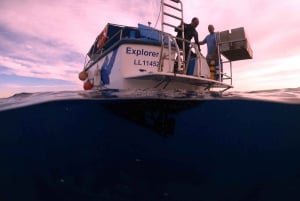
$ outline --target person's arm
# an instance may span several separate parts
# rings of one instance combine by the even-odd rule
[[[199,45],[202,45],[206,43],[206,38],[203,39],[203,40],[199,42]]]
[[[194,36],[195,43],[199,45],[198,33],[195,31]]]
[[[182,31],[181,27],[183,22],[181,22],[181,24],[176,27],[175,28],[175,32],[179,32]]]
[[[200,47],[200,43],[198,37],[198,33],[199,32],[195,31],[194,36],[195,43],[197,44],[199,51],[201,51]]]

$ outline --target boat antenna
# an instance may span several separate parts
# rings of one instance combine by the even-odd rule
[[[162,3],[161,1],[159,8],[160,7],[158,15],[156,21],[154,28],[156,28],[161,14],[162,10],[162,5],[161,7]]]

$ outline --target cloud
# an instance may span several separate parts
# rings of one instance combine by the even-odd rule
[[[4,9],[0,18],[0,41],[2,45],[0,49],[1,54],[0,63],[3,66],[9,67],[12,72],[18,75],[26,76],[65,79],[69,79],[73,76],[67,76],[68,73],[82,70],[85,55],[98,34],[108,22],[118,22],[126,24],[137,24],[136,17],[137,13],[141,21],[145,21],[148,18],[152,18],[153,10],[157,10],[158,3],[147,3],[147,8],[151,8],[150,10],[145,8],[145,2],[135,1],[111,1],[109,4],[104,1],[68,1],[39,1],[31,0],[21,1],[21,0],[0,2]],[[142,6],[143,10],[139,11]]]
[[[201,22],[197,28],[199,33],[200,39],[208,34],[207,25],[213,23],[218,31],[227,30],[238,27],[244,27],[252,48],[254,56],[254,60],[249,60],[233,62],[233,82],[236,89],[241,90],[261,89],[289,87],[300,87],[299,79],[300,75],[299,65],[300,59],[300,40],[298,40],[300,33],[300,15],[299,17],[300,2],[293,0],[279,1],[275,3],[269,0],[236,1],[232,0],[227,1],[211,0],[208,4],[207,1],[195,1],[188,3],[186,9],[192,12],[186,13],[186,20],[190,20],[194,16],[198,16]],[[202,48],[205,55],[206,48]]]
[[[12,31],[7,28],[1,27],[0,31],[8,33],[0,35],[0,43],[3,44],[0,48],[0,66],[6,67],[5,74],[16,74],[14,75],[51,79],[58,79],[69,80],[77,76],[77,72],[79,72],[81,67],[83,66],[84,56],[77,52],[72,51],[72,48],[60,41],[55,41],[25,34],[19,33]]]
[[[257,61],[255,60],[251,62],[241,61],[236,63],[243,63],[240,68],[239,64],[233,66],[235,89],[246,91],[244,90],[263,89],[275,89],[295,87],[300,87],[300,80],[299,78],[300,74],[300,70],[299,66],[300,56],[296,55],[298,56],[288,57],[285,59],[280,59]]]
[[[275,3],[269,0],[236,1],[236,0],[223,1],[219,0],[212,0],[207,3],[207,1],[195,1],[187,3],[186,10],[192,11],[187,14],[186,20],[190,20],[192,16],[199,16],[200,20],[200,23],[198,27],[200,38],[204,37],[207,33],[207,24],[214,24],[217,30],[221,31],[239,27],[244,27],[250,41],[255,54],[257,58],[263,57],[269,59],[276,57],[284,57],[298,54],[300,50],[300,40],[297,39],[300,34],[300,19],[299,15],[300,3],[295,0],[278,1]]]
[[[139,23],[147,24],[148,20],[155,26],[159,15],[160,0],[143,1],[137,0],[120,1],[116,0],[107,1],[101,0],[80,0],[76,1],[66,0],[46,0],[42,1],[30,0],[19,0],[7,1],[0,1],[1,12],[0,19],[0,66],[7,68],[0,70],[0,74],[24,76],[45,79],[58,79],[70,81],[79,84],[77,77],[83,66],[85,55],[96,38],[107,23],[114,23],[124,25],[135,26]],[[299,13],[300,3],[296,0],[287,0],[274,2],[270,0],[246,0],[242,1],[230,0],[190,1],[182,0],[184,4],[184,21],[189,22],[195,15],[201,20],[198,29],[200,40],[207,35],[207,24],[214,24],[217,31],[221,31],[244,26],[254,53],[254,59],[235,63],[234,69],[240,86],[242,82],[250,84],[252,80],[246,78],[248,74],[261,72],[256,76],[266,80],[274,77],[276,81],[278,73],[288,77],[288,72],[281,71],[286,67],[285,63],[292,61],[292,65],[298,65],[299,61],[295,63],[295,59],[300,53],[300,42],[298,38],[300,34],[300,18]],[[264,69],[268,69],[274,73],[265,74]],[[259,79],[253,75],[250,79]],[[300,72],[294,69],[296,75]],[[202,48],[204,55],[206,48]],[[160,30],[160,21],[157,26]],[[294,84],[300,83],[294,80]]]

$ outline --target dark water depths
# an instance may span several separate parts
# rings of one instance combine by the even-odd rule
[[[0,201],[19,200],[45,201],[62,200],[66,201],[101,200],[219,200],[300,200],[300,117],[300,88],[242,93],[235,92],[227,93],[221,96],[217,94],[196,94],[192,92],[158,92],[148,91],[122,92],[114,90],[106,90],[99,92],[68,92],[21,94],[5,99],[0,99],[0,163]]]

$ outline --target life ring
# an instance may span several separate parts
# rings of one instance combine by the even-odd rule
[[[107,38],[109,37],[107,37],[107,33],[108,31],[107,26],[106,26],[103,31],[99,34],[98,38],[97,47],[98,49],[102,49],[102,47],[103,47],[105,43]]]

